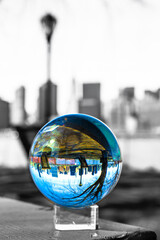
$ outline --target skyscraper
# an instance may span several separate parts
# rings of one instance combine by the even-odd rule
[[[15,98],[13,102],[13,103],[10,104],[10,123],[13,125],[24,125],[25,119],[26,119],[25,102],[25,90],[24,86],[19,87],[16,91],[15,96]]]
[[[0,100],[0,128],[5,128],[9,127],[9,103],[1,99]]]
[[[83,84],[83,99],[95,99],[100,100],[100,83],[87,83]]]
[[[57,85],[53,84],[49,79],[45,84],[40,87],[39,92],[39,98],[38,115],[38,119],[40,123],[44,123],[48,121],[49,121],[50,117],[52,116],[56,116],[57,114]]]
[[[58,166],[52,166],[50,172],[52,173],[52,177],[58,177]]]
[[[100,119],[101,119],[101,109],[100,92],[100,83],[86,83],[88,84],[83,84],[83,98],[79,100],[79,113],[82,113],[91,115]]]
[[[76,172],[76,166],[70,166],[70,174],[71,176],[75,176]]]

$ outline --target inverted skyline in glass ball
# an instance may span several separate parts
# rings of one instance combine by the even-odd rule
[[[95,204],[108,195],[115,186],[119,179],[122,167],[122,161],[119,147],[116,138],[112,132],[104,123],[97,119],[88,115],[80,114],[69,114],[54,119],[47,123],[37,134],[33,142],[30,152],[30,170],[33,180],[40,191],[51,201],[58,205],[71,208],[83,208]]]

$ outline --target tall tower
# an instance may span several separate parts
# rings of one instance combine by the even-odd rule
[[[87,83],[83,84],[83,98],[79,100],[79,113],[82,113],[91,115],[100,119],[101,119],[101,109],[100,92],[100,83]]]
[[[53,84],[49,79],[47,82],[40,87],[39,92],[39,97],[38,118],[39,122],[43,124],[44,123],[49,121],[52,115],[53,116],[57,116],[57,85]]]
[[[13,102],[13,103],[10,104],[10,123],[13,125],[24,125],[26,117],[25,104],[25,90],[24,86],[19,87],[16,91],[15,96],[15,98]]]
[[[9,127],[9,103],[1,99],[0,100],[0,130],[1,128],[5,128]]]

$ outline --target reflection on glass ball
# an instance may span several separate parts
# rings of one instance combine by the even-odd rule
[[[30,151],[30,172],[35,183],[38,188],[48,199],[57,204],[65,207],[76,208],[86,207],[97,203],[110,193],[118,181],[121,172],[122,164],[120,150],[116,138],[108,127],[99,120],[88,115],[80,114],[69,114],[57,118],[49,122],[39,131],[35,138]]]

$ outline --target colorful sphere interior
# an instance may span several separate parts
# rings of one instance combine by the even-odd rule
[[[66,207],[73,208],[83,208],[97,203],[110,193],[118,181],[121,172],[122,164],[120,150],[116,138],[108,127],[99,120],[88,115],[80,114],[69,114],[57,118],[49,122],[39,131],[34,140],[30,152],[30,170],[33,180],[40,191],[50,200],[56,204]]]

